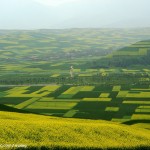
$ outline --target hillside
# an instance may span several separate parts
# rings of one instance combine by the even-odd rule
[[[19,72],[31,72],[44,71],[54,69],[63,69],[67,68],[70,63],[77,67],[75,68],[80,68],[80,65],[84,63],[89,59],[95,60],[96,58],[100,58],[103,56],[105,56],[115,50],[135,42],[146,39],[150,39],[150,28],[143,28],[141,29],[75,29],[53,30],[0,30],[0,54],[1,52],[0,59],[1,62],[0,67],[0,71],[4,72],[5,71],[9,71],[10,73]]]
[[[111,67],[125,67],[142,66],[149,66],[150,64],[150,40],[145,40],[147,41],[141,41],[136,43],[120,49],[119,50],[114,52],[106,57],[98,61],[94,61],[93,63],[93,67],[95,68],[102,67],[106,68]]]
[[[100,28],[96,29],[73,29],[51,30],[41,29],[43,30],[0,30],[0,84],[33,84],[62,83],[62,79],[66,79],[65,84],[71,83],[66,77],[70,77],[69,70],[72,65],[74,68],[75,76],[81,78],[86,78],[86,82],[92,84],[96,81],[87,81],[87,76],[95,76],[103,71],[97,69],[105,69],[109,68],[111,70],[104,70],[108,73],[112,72],[117,73],[121,71],[116,68],[114,68],[118,70],[112,70],[112,67],[118,67],[122,66],[124,67],[135,64],[139,66],[139,64],[144,64],[143,59],[144,56],[138,56],[138,63],[137,60],[137,56],[132,57],[131,59],[119,56],[114,56],[117,54],[114,51],[121,48],[141,40],[150,39],[150,28],[128,29],[110,29]],[[146,60],[148,65],[149,62],[149,56]],[[143,69],[149,69],[148,67]],[[139,70],[144,73],[146,72]],[[109,54],[113,53],[113,55]]]
[[[133,128],[134,127],[129,127],[125,125],[121,125],[104,121],[81,120],[77,119],[65,119],[59,118],[49,117],[38,115],[28,114],[24,114],[9,112],[0,111],[0,119],[1,117],[0,126],[0,143],[6,144],[9,144],[7,148],[10,148],[11,144],[19,145],[21,144],[28,147],[25,148],[27,149],[35,147],[38,148],[42,147],[44,148],[65,149],[63,148],[70,149],[90,149],[91,147],[97,149],[105,148],[114,149],[112,148],[121,149],[148,149],[150,146],[150,132],[149,130]]]

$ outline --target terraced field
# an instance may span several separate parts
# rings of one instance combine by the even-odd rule
[[[76,118],[99,119],[112,121],[122,123],[134,125],[138,126],[142,126],[144,128],[149,128],[150,118],[150,87],[146,86],[139,89],[136,85],[131,87],[118,85],[114,86],[104,86],[100,85],[94,86],[82,86],[60,85],[49,85],[45,86],[28,86],[6,87],[0,87],[0,104],[4,104],[12,107],[25,110],[31,112],[47,115],[63,117],[72,118]]]

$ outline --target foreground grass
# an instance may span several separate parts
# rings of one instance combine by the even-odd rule
[[[8,112],[0,111],[0,148],[4,149],[3,145],[4,146],[13,146],[12,144],[18,145],[22,144],[27,146],[26,149],[68,149],[127,149],[150,149],[150,131],[145,129],[135,128],[130,127],[125,125],[121,125],[109,122],[103,121],[84,120],[74,119],[67,119],[51,117],[44,116],[38,115],[17,113],[13,112]]]

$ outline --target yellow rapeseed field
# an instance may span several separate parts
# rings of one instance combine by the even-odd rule
[[[12,112],[8,112],[0,111],[0,148],[4,149],[3,145],[4,146],[13,146],[13,144],[18,145],[22,144],[28,146],[25,148],[36,148],[40,149],[41,147],[50,148],[61,149],[65,148],[72,149],[80,149],[78,148],[89,149],[100,148],[104,149],[111,148],[132,149],[142,147],[150,148],[150,130],[142,129],[105,121],[86,120],[82,119],[73,119],[59,118],[39,115],[31,114],[25,114]]]

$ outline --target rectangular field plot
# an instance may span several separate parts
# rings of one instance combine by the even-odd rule
[[[150,92],[142,92],[138,93],[128,93],[126,96],[126,98],[150,98]]]
[[[113,99],[109,98],[83,98],[83,101],[111,101]]]
[[[92,73],[88,73],[86,74],[80,74],[77,76],[82,77],[90,77],[94,75]]]
[[[126,96],[128,93],[128,91],[119,91],[117,97],[118,98],[122,98],[126,97]]]
[[[131,72],[135,73],[133,72],[139,72],[141,70],[134,70],[122,69],[123,72],[133,73]]]
[[[54,77],[59,77],[61,75],[59,74],[54,74],[50,76],[52,77],[56,78]]]
[[[7,90],[8,94],[5,96],[8,97],[32,97],[30,98],[35,97],[42,97],[46,96],[52,92],[53,92],[60,88],[60,86],[56,85],[52,86],[45,86],[36,91],[33,92],[29,94],[25,94],[29,91],[27,89],[31,87],[16,87],[8,91]]]
[[[42,86],[31,86],[25,90],[27,90],[28,91],[23,94],[30,94],[39,90],[44,87]]]
[[[73,98],[74,94],[62,94],[56,98],[60,99],[69,99]]]
[[[100,94],[100,92],[94,91],[79,91],[78,93],[73,96],[73,98],[79,98],[77,99],[88,98],[98,98]]]
[[[19,93],[26,91],[26,89],[30,87],[31,86],[25,86],[21,87],[16,87],[9,89],[11,90],[5,91],[8,93],[21,92]]]
[[[143,108],[139,109],[139,108],[135,110],[135,112],[148,113],[150,113],[150,109]]]
[[[150,105],[150,101],[134,101],[130,100],[126,100],[122,102],[125,104],[144,104],[147,105],[145,104]]]
[[[30,109],[71,109],[78,103],[74,102],[62,102],[58,101],[60,102],[54,101],[56,102],[53,101],[51,102],[36,102],[32,104],[25,108]]]
[[[63,93],[64,94],[75,94],[80,91],[83,87],[84,86],[80,86],[76,87],[72,87],[68,89],[68,90]]]
[[[36,92],[36,93],[40,92],[45,91],[53,92],[60,88],[60,86],[58,85],[54,85],[50,86],[45,86]]]
[[[143,92],[150,92],[150,89],[148,88],[144,89],[131,89],[130,93],[131,92],[140,92],[138,93]]]
[[[28,100],[19,104],[15,106],[15,108],[22,109],[33,103],[39,99],[40,98],[32,98]]]
[[[40,102],[47,102],[55,100],[54,99],[54,97],[43,97],[38,100]]]
[[[72,110],[74,109],[70,110],[62,116],[65,117],[69,118],[74,116],[78,111],[79,110]]]
[[[150,109],[150,106],[139,106],[138,109]]]
[[[111,113],[111,111],[115,112],[119,111],[119,108],[117,107],[108,107],[104,110],[106,111],[110,111]]]
[[[28,94],[18,93],[17,92],[6,95],[5,97],[30,97],[28,98],[37,97],[42,97],[47,95],[51,93],[52,92],[47,91],[45,92],[43,92],[39,94],[35,92],[35,93]]]
[[[139,120],[138,119],[150,120],[150,115],[146,114],[133,114],[131,119],[137,120],[135,119]]]
[[[110,97],[108,96],[111,94],[108,93],[101,93],[99,97],[104,98]]]
[[[96,86],[85,86],[79,91],[92,91],[95,87]]]
[[[64,92],[59,96],[57,97],[60,98],[65,99],[63,98],[67,99],[65,98],[71,98],[80,91],[83,87],[84,86],[79,86],[75,87],[72,87],[67,90]]]
[[[121,90],[121,86],[114,86],[112,90],[113,91],[120,91]]]
[[[139,106],[135,111],[135,112],[139,113],[137,112],[142,113],[150,113],[150,106]]]

